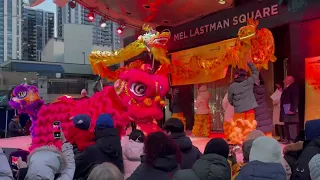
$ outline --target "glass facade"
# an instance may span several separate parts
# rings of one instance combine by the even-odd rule
[[[0,62],[4,62],[4,1],[2,0],[0,0]]]
[[[12,59],[12,38],[13,34],[12,29],[12,3],[11,1],[7,1],[7,56],[8,60]]]
[[[23,27],[23,43],[22,47],[23,51],[23,59],[33,61],[41,61],[41,55],[40,51],[42,51],[46,44],[50,39],[54,37],[54,13],[33,9],[28,8],[24,8],[23,10],[24,16],[23,15],[24,20]]]

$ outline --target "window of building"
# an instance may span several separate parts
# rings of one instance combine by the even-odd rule
[[[77,79],[79,80],[74,79],[76,80],[66,80],[65,82],[56,81],[52,81],[48,83],[48,94],[79,94],[80,91],[81,93],[81,90],[86,88],[85,80]],[[62,81],[64,79],[60,80]]]

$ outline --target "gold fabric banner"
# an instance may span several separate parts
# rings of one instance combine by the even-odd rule
[[[306,80],[305,87],[305,121],[315,120],[320,119],[320,110],[319,106],[320,98],[320,56],[318,57],[306,58],[305,61],[305,76]],[[299,102],[302,103],[304,102]]]
[[[235,45],[236,38],[231,39],[215,43],[190,49],[177,52],[171,54],[172,63],[174,69],[171,75],[171,81],[172,85],[180,85],[195,84],[212,82],[221,79],[225,78],[227,71],[228,66],[228,62],[222,62],[216,61],[217,59],[225,54],[229,48]]]

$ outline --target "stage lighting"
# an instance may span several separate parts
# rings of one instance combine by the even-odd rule
[[[106,27],[107,23],[106,25],[106,20],[105,19],[101,19],[99,23],[100,23],[100,27],[102,28]]]
[[[72,10],[73,9],[76,7],[76,4],[74,0],[73,0],[69,2],[69,6]]]
[[[94,21],[95,17],[94,13],[93,12],[89,12],[88,14],[88,18],[90,21]]]
[[[219,0],[219,4],[225,4],[227,2],[224,0]]]
[[[117,32],[119,35],[123,33],[123,28],[124,27],[120,26],[117,28]]]

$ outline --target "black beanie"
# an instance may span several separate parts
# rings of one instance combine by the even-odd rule
[[[226,158],[228,158],[229,152],[229,146],[225,140],[221,138],[212,138],[207,144],[204,151],[204,154],[217,154],[222,156]]]

